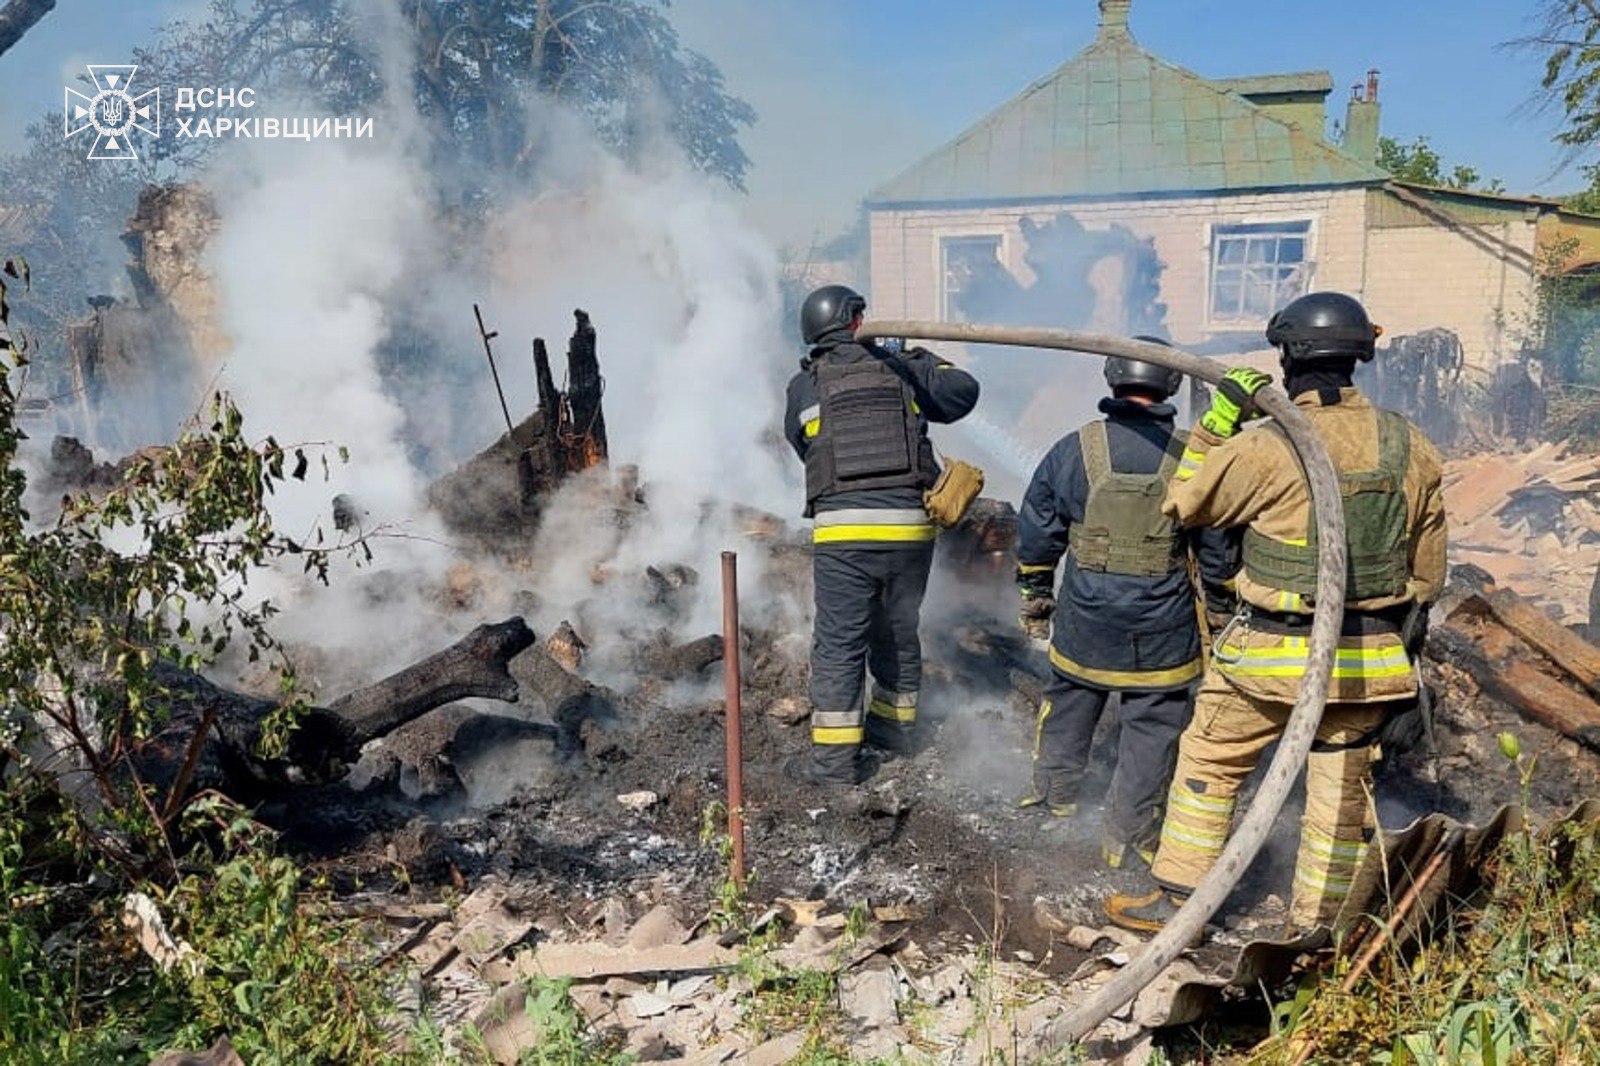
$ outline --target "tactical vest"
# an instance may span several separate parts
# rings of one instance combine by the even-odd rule
[[[1161,512],[1166,489],[1179,464],[1186,435],[1173,432],[1157,472],[1151,474],[1117,473],[1111,465],[1107,423],[1100,421],[1087,424],[1078,432],[1089,488],[1083,521],[1069,527],[1069,546],[1079,569],[1123,575],[1157,577],[1185,568],[1185,554],[1177,524]]]
[[[845,491],[902,488],[927,488],[936,481],[938,470],[931,444],[924,433],[912,388],[879,358],[840,365],[821,360],[812,368],[819,398],[820,426],[807,451],[805,462],[808,515],[819,497]]]
[[[1357,601],[1404,595],[1409,581],[1409,533],[1404,482],[1409,463],[1410,429],[1404,418],[1393,412],[1377,409],[1378,465],[1376,470],[1338,472],[1345,519],[1348,550],[1346,599]],[[1298,594],[1309,603],[1316,592],[1318,525],[1313,503],[1305,545],[1282,543],[1247,528],[1243,543],[1243,566],[1252,579],[1262,584]],[[1282,435],[1280,426],[1271,428]]]

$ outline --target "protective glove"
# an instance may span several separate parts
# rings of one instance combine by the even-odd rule
[[[1054,590],[1054,568],[1036,567],[1025,568],[1018,566],[1015,578],[1021,592],[1023,601],[1019,615],[1019,625],[1030,638],[1045,640],[1050,639],[1050,627],[1055,607]]]
[[[1048,594],[1028,596],[1025,592],[1018,618],[1019,625],[1030,639],[1048,641],[1051,636],[1051,624],[1056,605],[1054,597]]]
[[[1220,632],[1232,618],[1238,607],[1238,599],[1236,593],[1226,586],[1205,582],[1203,586],[1204,609],[1207,623],[1213,634]]]
[[[1234,435],[1241,423],[1259,416],[1255,400],[1256,394],[1272,382],[1271,376],[1260,371],[1242,367],[1228,370],[1214,390],[1210,408],[1201,416],[1201,425],[1215,436],[1226,439]]]

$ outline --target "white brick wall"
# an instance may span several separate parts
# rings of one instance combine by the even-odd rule
[[[1214,225],[1303,219],[1311,221],[1308,255],[1313,264],[1312,287],[1341,291],[1360,297],[1392,336],[1439,326],[1460,334],[1470,364],[1487,369],[1516,353],[1532,306],[1533,276],[1527,259],[1486,247],[1440,226],[1368,230],[1364,189],[1116,202],[1080,202],[1030,206],[874,212],[872,220],[871,284],[874,314],[884,317],[939,318],[941,305],[940,240],[949,236],[1001,234],[1003,262],[1025,285],[1033,282],[1022,260],[1027,249],[1018,224],[1025,216],[1041,220],[1065,210],[1091,231],[1120,224],[1153,242],[1163,266],[1160,297],[1168,306],[1167,324],[1177,343],[1200,343],[1218,332],[1258,328],[1265,323],[1221,323],[1208,321],[1210,230]],[[1535,224],[1519,220],[1483,228],[1484,233],[1532,255],[1537,241]]]

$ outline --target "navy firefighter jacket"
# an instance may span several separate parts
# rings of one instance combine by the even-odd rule
[[[1077,431],[1057,441],[1040,463],[1026,491],[1019,516],[1018,562],[1024,567],[1061,566],[1050,658],[1056,671],[1089,686],[1110,689],[1161,690],[1183,687],[1199,677],[1202,671],[1195,595],[1186,570],[1153,577],[1079,569],[1069,548],[1069,529],[1084,521],[1090,487]],[[1099,405],[1106,419],[1111,468],[1119,473],[1156,474],[1175,428],[1175,408],[1165,403],[1146,406],[1130,400],[1106,398]],[[1238,569],[1238,539],[1222,530],[1194,529],[1177,533],[1198,560],[1203,584],[1221,589]]]
[[[814,368],[822,360],[841,365],[880,359],[910,387],[921,437],[926,438],[928,422],[952,423],[966,416],[978,402],[979,384],[973,376],[925,349],[913,348],[900,353],[857,342],[847,327],[824,334],[810,350],[798,373],[788,383],[784,435],[803,462],[813,442],[822,431],[820,404]],[[815,502],[814,544],[819,548],[868,548],[927,547],[937,533],[925,510],[920,487],[841,490],[822,495]]]

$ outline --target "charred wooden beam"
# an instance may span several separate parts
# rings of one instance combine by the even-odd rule
[[[1488,617],[1473,618],[1470,611],[1433,630],[1429,638],[1429,650],[1437,657],[1457,664],[1469,673],[1483,690],[1508,704],[1527,718],[1559,732],[1590,749],[1600,752],[1600,704],[1548,674],[1530,662],[1513,634]]]
[[[285,752],[264,755],[262,741],[269,717],[279,710],[279,703],[226,689],[194,674],[166,667],[159,676],[170,695],[171,715],[164,727],[134,750],[134,767],[143,779],[165,787],[214,788],[240,799],[252,799],[285,786],[326,782],[342,776],[366,742],[381,736],[435,708],[470,696],[515,702],[520,694],[508,663],[535,642],[534,634],[519,617],[496,624],[479,626],[453,646],[324,706],[310,708],[291,735]]]
[[[572,419],[571,434],[566,444],[570,470],[579,471],[604,463],[609,455],[602,405],[604,383],[599,368],[597,353],[597,334],[586,311],[577,308],[574,313],[576,321],[575,330],[569,342],[568,355],[569,388],[567,397]]]

